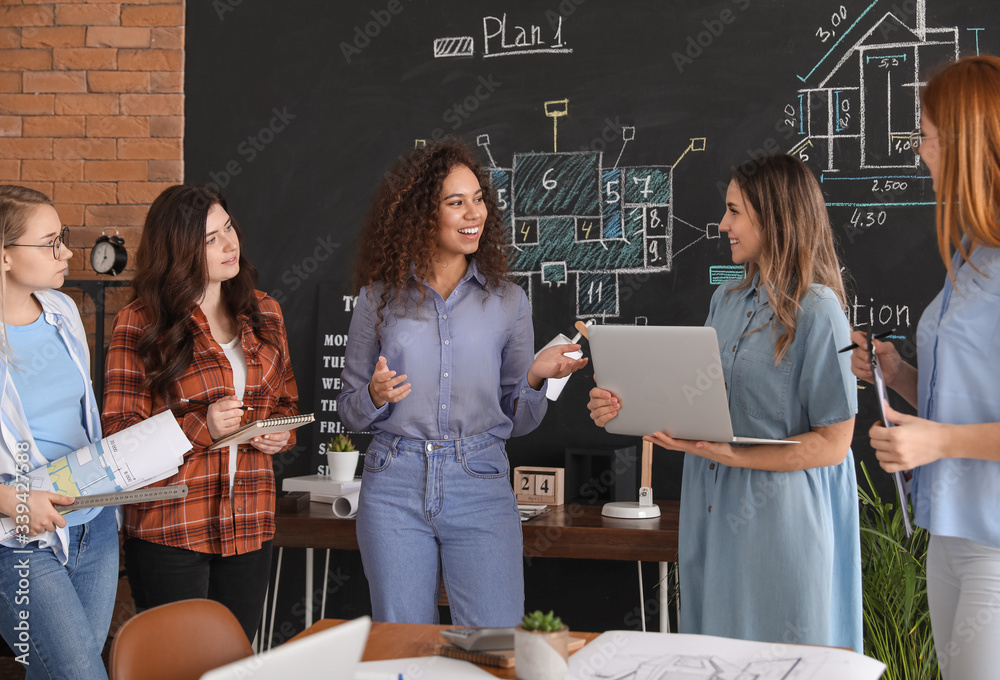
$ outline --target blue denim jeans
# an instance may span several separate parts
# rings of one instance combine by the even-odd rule
[[[366,455],[357,518],[357,537],[371,593],[373,617],[376,621],[437,624],[439,583],[444,581],[453,621],[456,625],[499,627],[515,626],[523,616],[524,597],[521,524],[508,474],[509,466],[503,439],[484,434],[453,441],[423,441],[376,434]]]
[[[63,566],[51,549],[39,549],[36,543],[25,546],[24,551],[0,546],[0,631],[17,656],[23,655],[28,680],[55,678],[78,680],[108,679],[101,656],[112,617],[119,572],[117,524],[113,508],[106,508],[89,522],[69,529],[68,563]]]

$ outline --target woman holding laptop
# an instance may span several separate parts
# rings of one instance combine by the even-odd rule
[[[853,457],[850,450],[856,406],[856,389],[847,354],[836,351],[849,343],[849,325],[843,310],[845,295],[824,200],[817,180],[797,158],[781,154],[761,161],[751,173],[735,172],[727,190],[725,214],[718,228],[729,236],[733,261],[746,267],[745,279],[722,284],[713,296],[706,324],[717,330],[734,431],[739,436],[797,440],[800,444],[736,446],[724,443],[677,440],[660,431],[644,438],[665,448],[685,452],[680,515],[679,558],[681,597],[680,631],[770,642],[833,645],[863,651],[858,503]],[[616,395],[598,387],[591,390],[591,418],[602,428],[621,408]]]
[[[926,570],[929,608],[938,660],[945,680],[962,680],[994,676],[1000,635],[1000,397],[1000,159],[1000,58],[985,55],[958,60],[933,77],[922,94],[921,128],[911,136],[912,145],[928,167],[937,197],[936,222],[940,252],[948,272],[943,289],[921,316],[916,336],[919,369],[903,361],[892,343],[875,341],[875,349],[888,387],[917,409],[918,417],[899,413],[886,406],[891,429],[877,423],[870,429],[871,443],[883,468],[889,472],[913,469],[912,498],[916,523],[930,531]],[[873,381],[865,333],[855,332],[852,339],[859,345],[852,358],[853,372],[862,380]]]
[[[210,186],[176,185],[163,190],[149,208],[137,254],[134,301],[118,312],[108,352],[103,420],[106,431],[114,433],[169,408],[193,446],[176,475],[158,484],[187,483],[188,497],[125,506],[125,562],[134,599],[140,610],[186,598],[209,598],[228,606],[251,640],[261,615],[269,576],[275,505],[273,455],[294,446],[294,433],[284,432],[255,437],[249,443],[212,449],[211,443],[250,421],[297,414],[297,394],[281,310],[276,300],[255,289],[256,271],[243,255],[239,229],[221,195]]]

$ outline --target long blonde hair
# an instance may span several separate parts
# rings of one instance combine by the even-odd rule
[[[952,276],[952,248],[956,249],[966,261],[969,255],[961,241],[963,234],[968,234],[973,244],[1000,248],[1000,58],[988,55],[963,58],[950,64],[930,80],[922,95],[923,111],[938,129],[940,168],[936,189],[936,222],[939,250],[948,272]]]
[[[39,205],[53,205],[51,200],[44,194],[35,190],[15,185],[0,185],[0,258],[4,254],[6,247],[12,244],[24,235],[30,216]],[[10,347],[7,339],[5,299],[6,291],[6,272],[0,266],[0,351],[5,359],[11,359]]]
[[[838,259],[835,252],[829,218],[819,184],[808,168],[797,158],[787,155],[775,155],[764,159],[750,174],[738,169],[732,176],[744,198],[756,214],[761,244],[759,263],[748,263],[746,277],[734,290],[748,288],[758,270],[768,295],[769,304],[774,311],[775,330],[782,329],[775,342],[775,364],[779,363],[795,338],[799,304],[814,283],[829,287],[836,295],[842,307],[847,303]]]

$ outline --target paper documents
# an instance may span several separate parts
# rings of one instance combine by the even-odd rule
[[[59,459],[9,481],[7,485],[34,490],[44,490],[71,496],[84,496],[136,489],[176,474],[183,461],[183,454],[193,448],[170,411],[165,411],[112,435],[107,436]],[[0,516],[0,540],[8,540],[15,532],[15,518]]]
[[[807,678],[811,680],[878,680],[886,668],[881,662],[851,651],[828,647],[788,644],[755,642],[704,635],[645,633],[630,631],[608,631],[586,645],[581,651],[570,657],[568,678],[574,680],[645,680],[656,678],[751,678],[755,680],[787,680]]]

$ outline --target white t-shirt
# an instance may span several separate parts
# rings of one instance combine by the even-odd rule
[[[241,345],[241,338],[239,334],[229,343],[221,345],[232,369],[234,386],[234,394],[239,400],[243,399],[248,374],[246,358]],[[234,479],[237,466],[237,453],[238,445],[232,443],[229,447],[229,459],[228,463],[229,479],[229,490],[231,500],[233,495]]]

